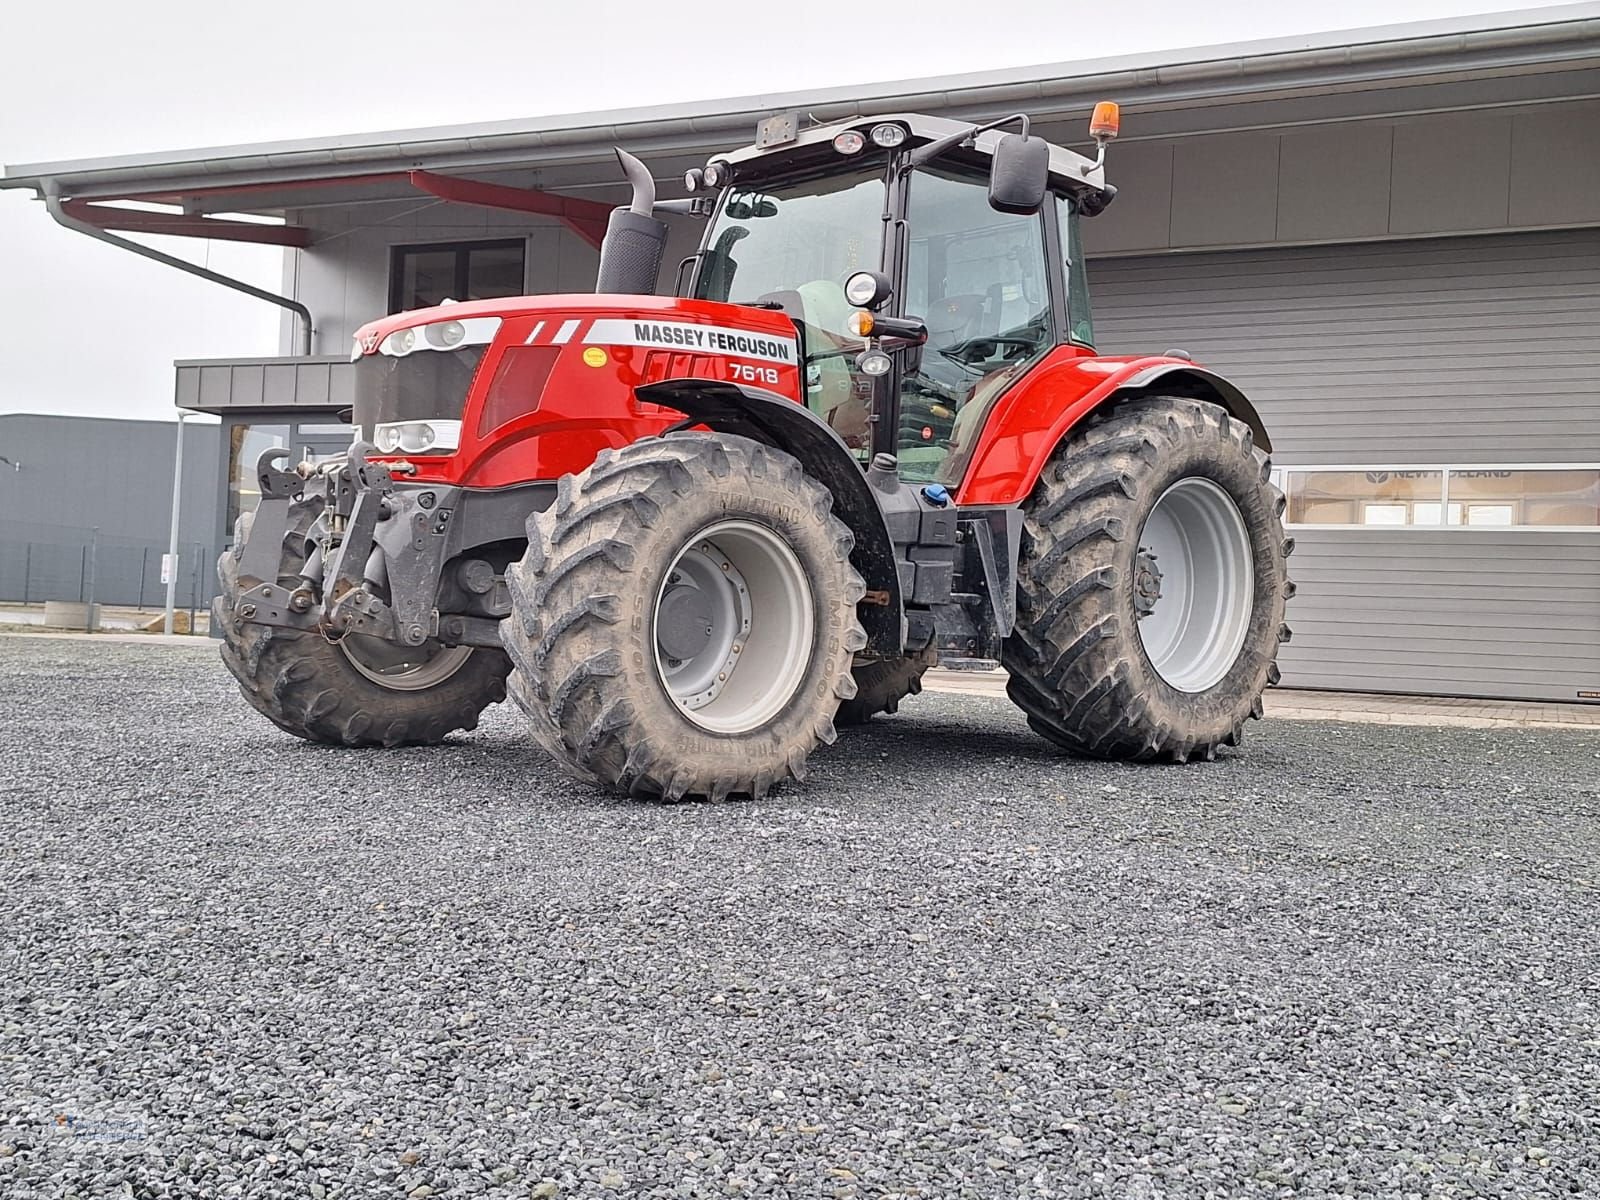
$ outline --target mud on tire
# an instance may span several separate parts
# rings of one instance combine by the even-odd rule
[[[878,713],[895,714],[903,698],[921,693],[923,674],[938,661],[936,653],[929,651],[916,655],[893,659],[870,660],[855,667],[851,673],[858,687],[854,698],[841,702],[834,724],[841,727],[862,725]]]
[[[855,613],[866,587],[849,560],[854,537],[832,513],[832,495],[787,452],[731,434],[677,433],[602,452],[589,469],[560,481],[554,506],[530,518],[528,553],[508,572],[513,612],[500,628],[515,667],[510,692],[529,717],[535,737],[573,773],[640,797],[762,795],[784,778],[804,779],[808,754],[836,737],[833,720],[840,701],[856,694],[850,662],[867,640]],[[721,683],[727,694],[695,709],[666,682],[673,660],[659,641],[668,627],[668,586],[683,587],[677,572],[689,552],[709,546],[730,523],[788,549],[807,586],[786,592],[784,629],[793,637],[793,684],[774,685],[746,710],[755,726],[742,729],[737,688],[759,684],[761,656],[780,643],[764,638],[759,588],[751,579],[750,625]],[[796,635],[795,613],[805,616],[810,635]]]
[[[484,708],[505,698],[510,663],[502,651],[492,648],[475,648],[454,672],[432,687],[402,691],[376,683],[357,669],[344,649],[315,633],[247,623],[235,616],[235,600],[239,593],[237,550],[249,535],[251,514],[244,514],[236,527],[235,548],[224,553],[217,563],[221,592],[213,601],[213,624],[222,634],[222,658],[249,703],[285,731],[313,742],[356,747],[434,744],[456,731],[474,729]],[[291,533],[287,566],[297,568]]]
[[[1173,396],[1132,401],[1069,438],[1051,459],[1027,503],[1019,572],[1017,627],[1003,647],[1002,661],[1010,673],[1008,692],[1037,733],[1077,754],[1096,758],[1177,761],[1214,758],[1218,747],[1238,745],[1245,720],[1262,716],[1262,695],[1279,677],[1275,660],[1280,642],[1289,640],[1283,610],[1294,589],[1286,574],[1286,558],[1293,546],[1280,525],[1284,497],[1270,484],[1270,460],[1254,446],[1249,429],[1217,405]],[[1186,478],[1206,480],[1236,505],[1248,545],[1250,597],[1240,650],[1220,678],[1192,691],[1175,688],[1153,665],[1140,634],[1135,579],[1150,572],[1139,548],[1149,515],[1171,486]]]

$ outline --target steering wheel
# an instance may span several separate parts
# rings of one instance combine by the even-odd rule
[[[992,348],[1003,346],[1021,347],[1030,350],[1036,349],[1040,340],[1036,337],[1025,337],[1017,335],[981,335],[960,341],[939,349],[940,354],[968,367],[974,367],[981,361],[992,357]],[[979,354],[980,348],[991,348]]]

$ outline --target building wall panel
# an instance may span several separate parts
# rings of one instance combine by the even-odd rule
[[[1393,129],[1384,124],[1371,123],[1311,129],[1292,137],[1280,137],[1280,150],[1275,240],[1361,239],[1388,233],[1390,164],[1393,151]]]
[[[1174,148],[1170,237],[1171,246],[1197,246],[1261,243],[1276,238],[1279,136],[1272,134],[1240,133],[1180,140]]]
[[[165,596],[159,577],[161,556],[168,544],[177,425],[169,422],[16,414],[0,415],[0,442],[16,467],[0,466],[11,485],[0,523],[0,601],[78,600],[89,583],[85,576],[91,542],[94,546],[94,593],[103,603],[161,605]],[[220,426],[193,420],[186,423],[179,539],[181,556],[178,599],[187,608],[191,587],[200,606],[209,603],[216,553],[216,481],[221,452]]]
[[[1600,463],[1600,230],[1581,230],[1357,245],[1101,259],[1089,265],[1101,348],[1109,352],[1153,351],[1177,344],[1239,384],[1258,406],[1274,441],[1277,466]],[[1565,700],[1600,689],[1600,531],[1298,528],[1290,570],[1300,589],[1288,615],[1296,637],[1282,652],[1287,686]]]
[[[1308,123],[1292,124],[1297,101],[1290,99],[1217,109],[1199,106],[1177,119],[1173,113],[1129,114],[1123,123],[1130,140],[1112,146],[1106,176],[1120,191],[1105,214],[1085,223],[1085,246],[1094,254],[1225,246],[1246,247],[1489,232],[1600,222],[1600,101],[1580,100],[1488,110],[1405,112],[1411,105],[1439,108],[1452,93],[1447,85],[1433,85],[1425,98],[1406,88],[1384,94],[1389,110],[1373,103],[1371,117],[1331,121],[1310,119],[1317,106],[1305,107]],[[1184,133],[1153,137],[1141,130],[1189,127]],[[1249,131],[1252,121],[1276,127]]]
[[[1099,347],[1108,352],[1153,352],[1177,345],[1237,382],[1259,404],[1283,464],[1600,461],[1600,231],[1584,230],[1410,242],[1093,260],[1090,269]]]
[[[1531,111],[1514,116],[1511,123],[1511,161],[1510,224],[1527,225],[1600,222],[1600,120],[1574,119],[1572,112],[1560,108]]]
[[[1428,116],[1399,122],[1393,128],[1394,141],[1389,232],[1399,234],[1436,233],[1504,228],[1509,221],[1511,117],[1502,114],[1470,113]]]
[[[1317,530],[1295,529],[1297,547],[1289,566],[1301,592],[1290,605],[1289,620],[1296,634],[1280,655],[1284,685],[1382,692],[1473,695],[1502,698],[1575,700],[1580,691],[1600,691],[1600,534],[1546,532]]]

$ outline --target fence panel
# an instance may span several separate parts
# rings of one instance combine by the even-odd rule
[[[161,564],[167,545],[121,538],[100,538],[90,530],[63,530],[53,536],[34,538],[0,537],[0,604],[39,604],[48,600],[85,601],[91,585],[100,604],[160,611],[165,605],[166,587],[161,580]],[[207,609],[216,591],[214,565],[215,551],[202,544],[190,543],[180,547],[175,598],[178,608]]]

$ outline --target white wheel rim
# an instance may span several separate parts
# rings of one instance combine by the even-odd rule
[[[1153,557],[1159,573],[1159,594],[1151,611],[1136,623],[1141,643],[1154,670],[1174,689],[1188,693],[1201,693],[1223,680],[1237,660],[1248,632],[1254,599],[1252,559],[1248,531],[1237,505],[1221,487],[1207,479],[1192,477],[1177,481],[1162,494],[1147,518],[1139,538],[1140,555]]]
[[[471,646],[446,646],[433,640],[418,647],[403,647],[379,638],[350,634],[341,639],[338,644],[345,657],[362,676],[387,689],[398,691],[421,691],[438,685],[454,675],[473,653]]]
[[[812,593],[801,564],[787,542],[773,529],[750,521],[729,520],[702,529],[675,556],[658,591],[650,632],[658,674],[678,709],[697,726],[720,733],[741,733],[756,729],[778,714],[798,690],[812,658],[814,630]]]

